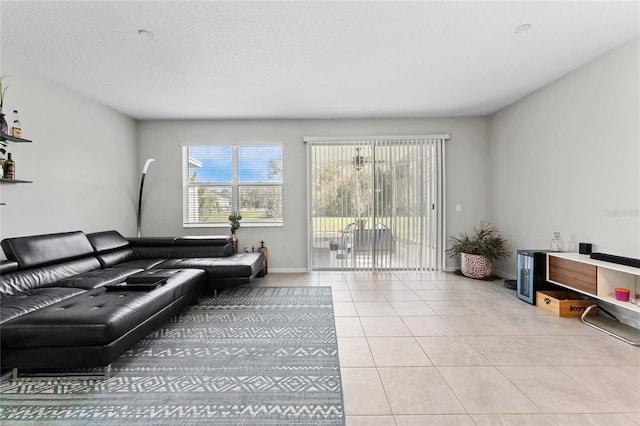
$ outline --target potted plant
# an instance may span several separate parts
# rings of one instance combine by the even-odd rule
[[[240,222],[242,218],[241,214],[234,212],[228,218],[229,223],[231,227],[232,240],[232,244],[234,253],[237,253],[238,249],[238,239],[236,234],[236,230],[240,227]]]
[[[465,233],[461,233],[457,236],[450,236],[450,247],[446,251],[449,256],[453,257],[459,254],[461,255],[461,271],[463,275],[471,278],[480,279],[486,278],[492,275],[492,262],[496,260],[507,258],[511,255],[506,248],[506,240],[500,236],[498,229],[489,223],[481,222],[480,227],[475,228],[471,237]]]

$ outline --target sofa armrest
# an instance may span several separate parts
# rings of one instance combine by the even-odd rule
[[[3,260],[1,261],[0,262],[0,275],[2,275],[18,270],[18,266],[19,266],[18,262],[7,260]]]

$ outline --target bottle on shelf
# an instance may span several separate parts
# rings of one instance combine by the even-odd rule
[[[17,110],[13,110],[14,116],[14,120],[12,124],[11,135],[15,137],[21,137],[22,133],[21,132],[21,124],[18,117],[18,112]]]
[[[560,232],[554,232],[554,237],[551,241],[551,250],[555,252],[562,252],[564,248],[564,242],[562,238],[560,238]]]
[[[12,153],[7,153],[8,158],[4,161],[3,166],[3,179],[15,179],[15,163],[12,158]]]
[[[0,113],[0,133],[8,134],[9,130],[8,128],[8,124],[3,113]]]

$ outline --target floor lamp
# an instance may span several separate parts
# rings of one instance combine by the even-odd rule
[[[137,237],[142,237],[141,219],[141,215],[142,199],[144,183],[146,174],[149,167],[151,163],[155,161],[155,159],[147,159],[142,172],[140,184],[139,196],[137,214]]]

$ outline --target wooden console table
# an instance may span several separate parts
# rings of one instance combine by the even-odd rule
[[[635,298],[640,292],[640,268],[592,259],[587,255],[575,253],[547,253],[547,281],[633,312],[640,315],[640,305],[627,302],[620,301],[615,298],[615,288],[626,288],[630,290],[631,298]],[[592,309],[599,306],[595,303],[584,312],[581,318],[582,322],[605,333],[636,346],[640,346],[640,341],[632,341],[609,330],[587,321],[587,316]]]

